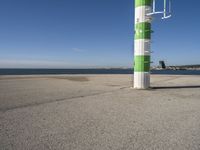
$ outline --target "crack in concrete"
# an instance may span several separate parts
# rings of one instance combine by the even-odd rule
[[[130,88],[128,87],[121,87],[121,88],[114,90],[102,92],[95,93],[88,95],[74,96],[75,97],[65,98],[61,98],[52,100],[48,100],[43,102],[39,102],[27,104],[18,106],[9,107],[1,109],[0,108],[0,112],[4,113],[8,111],[19,109],[28,107],[32,107],[41,105],[46,104],[57,102],[64,101],[68,101],[73,99],[82,98],[93,96],[107,94],[105,93],[110,93],[118,91],[123,89]]]

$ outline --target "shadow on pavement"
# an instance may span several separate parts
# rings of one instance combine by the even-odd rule
[[[152,87],[152,89],[181,89],[194,88],[200,88],[200,85],[197,85],[193,86],[164,86]]]

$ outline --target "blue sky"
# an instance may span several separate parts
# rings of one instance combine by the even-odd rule
[[[63,68],[79,68],[102,67],[131,67],[133,60],[133,34],[134,0],[0,0],[0,67],[3,68]],[[189,2],[185,0],[173,0],[173,17],[168,20],[162,20],[158,17],[154,18],[153,27],[154,31],[152,41],[152,48],[153,52],[152,57],[153,65],[157,65],[159,60],[165,60],[168,65],[200,64],[200,11],[199,7],[200,1],[196,0],[192,0]],[[161,2],[163,0],[156,0]]]

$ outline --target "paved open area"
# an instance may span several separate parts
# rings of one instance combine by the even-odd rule
[[[0,149],[3,150],[105,150],[200,150],[200,76],[152,75],[151,80],[152,89],[148,90],[135,90],[131,88],[132,75],[70,75],[44,76],[0,76]]]

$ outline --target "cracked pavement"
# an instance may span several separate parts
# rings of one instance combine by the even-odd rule
[[[152,90],[137,90],[131,89],[131,75],[51,75],[43,75],[41,76],[0,76],[0,149],[5,150],[27,150],[25,149],[36,150],[56,149],[63,150],[100,150],[120,150],[147,149],[151,150],[158,149],[173,149],[179,150],[189,149],[200,150],[200,76],[196,76],[152,75],[151,79]]]

